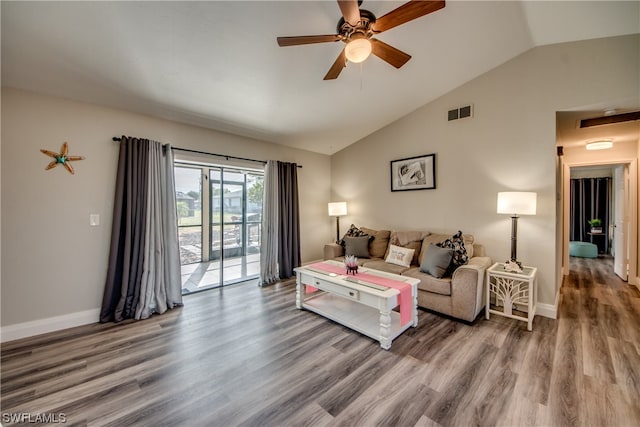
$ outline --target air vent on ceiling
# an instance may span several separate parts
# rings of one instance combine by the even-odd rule
[[[473,116],[473,105],[467,105],[453,109],[448,111],[448,121],[451,121],[460,119],[469,118]]]

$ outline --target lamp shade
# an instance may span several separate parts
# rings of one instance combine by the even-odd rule
[[[497,213],[501,214],[524,215],[535,215],[536,211],[537,193],[533,192],[499,192],[497,200]]]
[[[332,203],[328,203],[328,212],[329,216],[343,216],[347,214],[347,203],[345,202],[330,202]]]
[[[345,48],[345,55],[348,60],[353,63],[358,63],[362,62],[368,58],[371,53],[372,49],[371,43],[368,39],[364,38],[355,38],[348,43]]]

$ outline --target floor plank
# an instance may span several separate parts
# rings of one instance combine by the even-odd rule
[[[496,316],[467,323],[419,309],[419,324],[396,339],[389,351],[382,350],[377,342],[315,314],[295,308],[295,285],[291,280],[263,288],[252,285],[236,285],[184,297],[185,306],[144,321],[89,325],[2,344],[0,351],[0,385],[3,425],[12,425],[10,414],[64,414],[68,425],[113,426],[375,426],[565,426],[640,426],[640,291],[613,275],[611,258],[571,259],[571,269],[563,284],[557,320],[536,316],[532,333],[523,322]]]

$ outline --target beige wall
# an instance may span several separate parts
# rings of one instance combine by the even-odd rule
[[[299,174],[301,211],[302,257],[304,261],[322,258],[322,244],[331,236],[331,222],[326,213],[326,204],[329,200],[330,160],[327,156],[108,108],[10,89],[2,89],[2,246],[1,251],[2,303],[1,324],[5,326],[95,309],[100,306],[106,274],[117,160],[118,144],[111,142],[111,136],[128,135],[150,138],[179,147],[258,159],[274,159],[302,164]],[[86,160],[73,163],[77,173],[73,176],[60,167],[48,171],[44,170],[50,159],[38,151],[42,148],[57,151],[65,140],[69,143],[70,154],[86,156]],[[89,227],[89,215],[93,213],[101,215],[101,226]]]
[[[507,260],[510,253],[510,217],[496,214],[496,198],[499,191],[509,190],[538,192],[537,215],[521,217],[518,227],[518,258],[526,264],[539,267],[539,299],[542,304],[555,305],[558,286],[557,196],[556,191],[555,114],[559,111],[628,97],[632,94],[640,94],[638,78],[639,67],[640,37],[632,36],[546,46],[533,49],[481,76],[334,155],[331,162],[333,198],[349,201],[350,212],[344,221],[374,228],[410,229],[419,228],[435,231],[454,231],[459,229],[474,234],[495,261]],[[437,153],[437,190],[390,192],[389,161],[429,153]],[[448,122],[446,118],[448,108],[474,103],[474,118]]]

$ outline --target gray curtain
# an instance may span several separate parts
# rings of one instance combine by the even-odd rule
[[[297,164],[291,163],[278,162],[279,174],[279,184],[280,190],[279,194],[280,206],[280,231],[279,236],[278,259],[279,272],[280,278],[288,278],[295,275],[294,268],[300,266],[300,243],[299,210],[297,174]]]
[[[163,147],[159,142],[122,136],[121,140],[116,183],[109,263],[100,317],[100,322],[119,321],[130,318],[143,319],[154,313],[162,313],[171,308],[182,305],[179,250],[178,243],[173,158],[170,146]]]
[[[300,247],[299,205],[297,175],[297,164],[274,161],[268,161],[265,170],[265,190],[263,204],[263,217],[261,242],[261,267],[260,284],[264,285],[295,275],[293,269],[301,264]]]
[[[570,240],[589,242],[596,244],[600,253],[609,253],[609,243],[608,232],[610,220],[611,178],[605,177],[600,178],[589,178],[571,179],[570,184]],[[604,235],[600,236],[594,236],[589,234],[590,228],[588,221],[595,218],[601,219],[602,223],[602,227]]]
[[[269,284],[275,282],[279,279],[278,268],[278,246],[279,224],[279,211],[278,194],[279,190],[278,181],[278,166],[276,161],[268,161],[265,169],[264,180],[263,210],[261,232],[260,267],[260,285]]]

